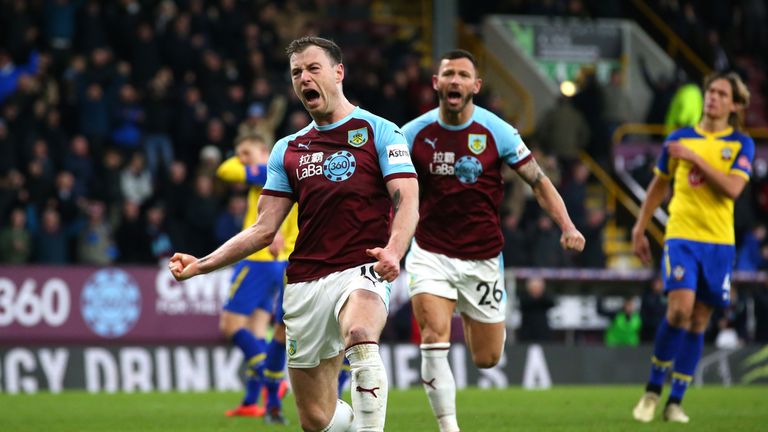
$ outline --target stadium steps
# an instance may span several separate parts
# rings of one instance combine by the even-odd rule
[[[629,269],[642,268],[641,262],[634,255],[630,239],[628,228],[618,225],[614,217],[610,217],[603,231],[603,248],[606,258],[606,264],[607,268],[616,269]],[[614,209],[608,209],[608,199],[606,191],[599,183],[591,183],[587,189],[587,196],[585,202],[586,210],[603,209],[614,213]]]

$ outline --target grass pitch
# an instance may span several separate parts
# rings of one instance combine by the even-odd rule
[[[642,392],[642,386],[563,387],[541,391],[528,391],[517,388],[498,390],[467,389],[459,392],[457,398],[460,425],[464,431],[645,431],[690,429],[697,432],[733,430],[738,431],[768,431],[768,386],[722,388],[716,387],[694,388],[687,394],[684,406],[692,420],[690,425],[667,424],[658,419],[650,424],[640,424],[631,419],[631,410]],[[260,419],[224,417],[224,411],[235,406],[241,396],[237,393],[200,393],[90,394],[79,392],[67,392],[60,394],[14,395],[0,394],[0,432],[38,431],[47,432],[70,431],[93,432],[116,431],[216,431],[239,432],[300,430],[292,398],[288,396],[285,401],[286,414],[291,423],[288,427],[265,426]],[[387,426],[387,431],[438,431],[422,389],[404,391],[396,390],[390,393]]]

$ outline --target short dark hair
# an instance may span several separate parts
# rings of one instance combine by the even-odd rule
[[[343,63],[343,59],[341,49],[336,43],[331,40],[315,36],[305,36],[294,40],[290,43],[286,49],[286,54],[289,56],[295,53],[299,53],[311,46],[316,46],[324,50],[334,65]]]
[[[478,64],[476,59],[473,54],[468,51],[461,49],[455,49],[449,51],[445,53],[440,57],[440,61],[445,60],[451,60],[465,58],[471,61],[471,62],[476,70],[478,68]]]

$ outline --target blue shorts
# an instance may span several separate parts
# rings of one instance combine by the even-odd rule
[[[714,307],[724,307],[729,305],[730,299],[731,276],[735,259],[735,246],[700,242],[678,239],[667,239],[665,243],[662,269],[664,280],[665,292],[680,289],[693,289],[696,293],[696,299]]]
[[[283,261],[253,261],[243,260],[236,264],[234,268],[229,295],[223,309],[237,314],[250,315],[255,309],[261,309],[271,313],[275,312],[277,302],[281,300],[287,262]]]

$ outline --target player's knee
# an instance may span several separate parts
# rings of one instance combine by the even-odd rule
[[[674,327],[681,328],[688,328],[691,323],[691,311],[686,308],[680,307],[675,307],[669,306],[667,313],[667,320],[669,324]]]
[[[693,333],[703,333],[707,329],[709,322],[709,317],[705,320],[695,316],[691,319],[689,331]]]
[[[220,332],[227,340],[231,339],[238,329],[231,325],[231,323],[226,320],[220,320],[219,324],[219,328]]]
[[[359,325],[352,325],[344,336],[347,346],[370,341],[374,341],[378,340],[377,335],[374,335],[370,330],[363,326]]]
[[[491,368],[497,365],[500,359],[500,353],[490,352],[484,352],[482,353],[473,353],[472,357],[475,365],[479,368],[484,369]]]

